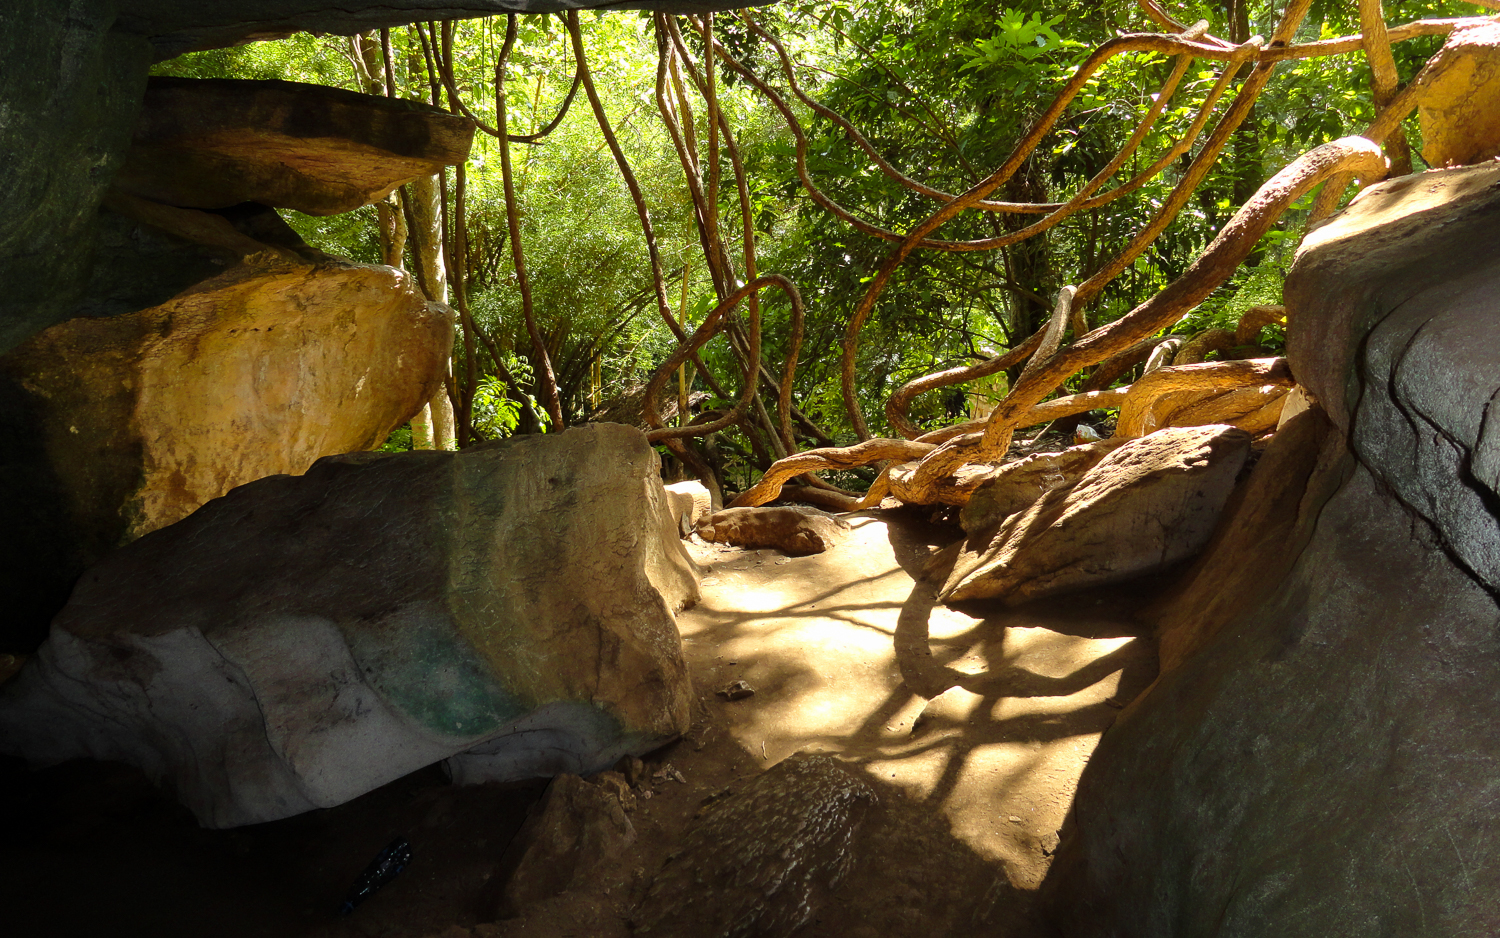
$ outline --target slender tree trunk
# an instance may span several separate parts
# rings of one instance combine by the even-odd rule
[[[447,305],[448,293],[443,248],[438,176],[429,176],[414,181],[408,185],[410,220],[410,239],[414,269],[420,286],[429,301]],[[454,444],[454,416],[445,381],[433,398],[411,422],[414,449],[451,448]]]
[[[404,255],[408,233],[403,212],[399,202],[399,192],[393,192],[387,198],[375,204],[381,241],[382,261],[385,265],[404,270]]]

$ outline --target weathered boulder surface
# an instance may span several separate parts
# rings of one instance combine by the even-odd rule
[[[1070,487],[1109,453],[1126,442],[1125,438],[1111,438],[1068,448],[1058,453],[1036,453],[988,470],[975,488],[960,515],[961,524],[967,535],[978,536],[993,532],[1006,518],[1028,508],[1047,492],[1060,487]]]
[[[726,543],[742,547],[774,549],[793,555],[807,555],[824,552],[840,540],[850,529],[848,524],[835,516],[808,506],[730,508],[715,512],[697,525],[695,532],[707,542]]]
[[[1493,935],[1500,920],[1500,844],[1495,837],[1494,805],[1500,797],[1500,618],[1492,595],[1451,563],[1434,536],[1361,468],[1319,515],[1311,539],[1286,581],[1264,588],[1263,599],[1135,702],[1105,735],[1083,774],[1075,800],[1075,828],[1066,835],[1045,890],[1067,938],[1170,938],[1178,936]]]
[[[1431,167],[1451,167],[1477,163],[1500,155],[1500,22],[1477,18],[1455,28],[1442,47],[1425,68],[1418,100],[1418,114],[1422,132],[1422,156]]]
[[[1341,439],[1319,407],[1302,411],[1278,431],[1256,463],[1248,479],[1232,493],[1208,545],[1176,582],[1139,616],[1154,623],[1160,674],[1165,674],[1185,662],[1222,629],[1284,578],[1312,532],[1311,522],[1344,478],[1327,471],[1345,451]]]
[[[1406,504],[1434,525],[1458,560],[1492,589],[1500,589],[1500,521],[1494,508],[1500,495],[1500,344],[1500,255],[1491,246],[1500,227],[1500,163],[1410,175],[1369,188],[1343,212],[1307,236],[1285,289],[1289,306],[1314,312],[1288,336],[1288,356],[1296,373],[1346,435],[1359,459]]]
[[[0,120],[0,189],[6,209],[0,215],[0,350],[6,351],[35,332],[64,318],[86,285],[98,237],[95,213],[128,144],[153,51],[144,37],[110,29],[116,21],[116,5],[108,0],[75,0],[61,13],[55,0],[6,0],[0,11],[0,101],[5,102],[4,120]]]
[[[1262,461],[1274,461],[1226,521],[1213,549],[1164,611],[1163,655],[1172,665],[1103,738],[1080,781],[1073,820],[1045,889],[1067,936],[1488,935],[1500,928],[1500,849],[1493,807],[1500,798],[1500,618],[1495,599],[1500,573],[1491,426],[1500,378],[1500,166],[1421,173],[1376,185],[1305,239],[1287,283],[1288,355],[1299,380],[1326,409],[1332,429],[1320,432],[1315,409],[1287,422]],[[1214,584],[1231,596],[1196,606]],[[1209,577],[1235,569],[1237,558],[1249,568],[1212,584]]]
[[[508,848],[501,865],[501,917],[517,917],[542,901],[569,891],[601,893],[623,884],[620,872],[629,870],[626,854],[636,841],[636,832],[619,797],[606,788],[589,783],[575,775],[564,773],[555,777]]]
[[[374,448],[440,388],[452,340],[451,312],[426,300],[408,276],[392,268],[356,264],[255,241],[220,215],[169,209],[244,246],[203,245],[111,213],[109,229],[130,246],[107,251],[113,269],[148,268],[96,298],[103,318],[73,318],[37,335],[0,359],[0,477],[9,495],[0,505],[0,517],[10,532],[0,550],[0,586],[27,600],[0,631],[0,640],[20,651],[35,646],[77,575],[115,546],[183,518],[205,502],[246,481],[274,474],[303,472],[321,456]],[[158,304],[124,313],[133,301],[153,300]]]
[[[1206,544],[1249,451],[1250,434],[1227,425],[1163,429],[1115,448],[1075,483],[1050,489],[1028,508],[1002,523],[991,540],[970,538],[938,596],[944,602],[1003,597],[1009,605],[1069,590],[1112,583],[1163,570],[1193,555]]]
[[[0,691],[0,746],[39,765],[82,756],[131,762],[172,787],[205,826],[223,827],[264,821],[342,802],[422,766],[446,759],[456,782],[591,772],[664,743],[689,725],[689,685],[673,611],[696,599],[696,575],[666,512],[655,453],[638,430],[597,424],[558,435],[497,442],[455,453],[365,454],[322,459],[303,477],[275,476],[242,486],[184,519],[119,549],[83,577],[39,652]]]
[[[148,83],[143,106],[115,186],[134,196],[181,207],[223,209],[250,201],[320,216],[345,212],[379,200],[401,185],[466,159],[476,127],[470,120],[424,104],[297,82],[153,77]]]
[[[813,917],[820,892],[836,888],[855,862],[852,846],[859,826],[877,797],[871,787],[829,756],[796,755],[710,800],[682,838],[680,850],[670,858],[633,917],[637,934],[654,938],[734,938],[751,935],[772,938],[788,937]]]
[[[702,483],[697,481],[686,481],[665,485],[670,512],[677,521],[680,535],[687,538],[696,527],[713,513],[712,495]]]

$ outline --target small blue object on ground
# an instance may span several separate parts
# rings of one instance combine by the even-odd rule
[[[361,903],[386,885],[404,870],[411,860],[411,848],[405,837],[398,837],[387,846],[363,872],[338,910],[339,915],[348,915]]]

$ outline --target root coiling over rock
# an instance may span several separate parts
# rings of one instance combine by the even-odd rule
[[[1127,438],[1141,437],[1165,424],[1170,415],[1155,410],[1153,406],[1175,392],[1198,392],[1202,395],[1192,402],[1182,402],[1172,409],[1184,416],[1214,392],[1253,390],[1256,396],[1243,409],[1226,415],[1237,416],[1255,410],[1291,387],[1294,382],[1285,358],[1219,362],[1210,362],[1164,367],[1150,373],[1131,385],[1121,405],[1116,435]],[[1201,412],[1203,418],[1221,418],[1234,409],[1232,403],[1228,408],[1206,409]],[[1216,419],[1197,419],[1182,425],[1196,425],[1220,421]]]

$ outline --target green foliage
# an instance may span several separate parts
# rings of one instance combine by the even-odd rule
[[[804,88],[849,119],[901,172],[948,192],[963,192],[991,172],[1092,50],[1121,32],[1155,31],[1135,5],[1063,0],[808,0],[758,8],[754,15],[788,46]],[[566,120],[538,146],[512,145],[517,205],[536,315],[572,420],[588,412],[593,364],[599,362],[605,400],[639,388],[677,343],[657,316],[645,246],[631,200],[581,92]],[[983,253],[918,252],[896,272],[859,339],[859,405],[878,434],[888,394],[916,376],[990,356],[1030,334],[1062,285],[1080,282],[1121,250],[1168,198],[1186,166],[1187,158],[1101,209],[1075,215],[1025,245]],[[719,89],[746,167],[760,272],[780,272],[799,284],[809,313],[794,395],[801,409],[839,441],[853,439],[839,385],[839,354],[845,323],[892,246],[859,233],[812,202],[793,173],[793,143],[780,116],[726,66]],[[1303,151],[1364,127],[1374,116],[1366,58],[1356,54],[1281,63],[1247,122],[1173,226],[1085,311],[1090,326],[1116,320],[1181,275],[1260,182]],[[655,110],[656,47],[649,16],[616,14],[582,16],[585,41],[606,112],[645,192],[676,310],[686,278],[688,327],[716,304],[678,158]],[[473,422],[487,438],[539,429],[531,345],[522,320],[496,142],[480,134],[467,165],[468,302],[476,322],[496,339],[502,363],[480,346]],[[1157,53],[1118,56],[1099,70],[998,199],[1062,202],[1104,167],[1130,135],[1174,63]],[[938,204],[886,178],[840,128],[796,106],[808,134],[808,170],[827,195],[874,224],[904,232]],[[289,79],[361,87],[347,39],[299,37],[195,54],[156,66],[156,74]],[[565,32],[554,16],[523,16],[506,81],[512,133],[532,132],[552,119],[572,83],[573,63]],[[1232,325],[1248,306],[1277,302],[1307,211],[1306,199],[1266,236],[1250,263],[1175,327],[1179,333]],[[459,92],[481,121],[494,125],[493,71],[504,19],[455,24],[455,75]],[[1199,60],[1113,185],[1133,176],[1182,137],[1215,79],[1218,66]],[[380,257],[374,210],[330,218],[287,215],[306,240],[329,252],[375,263]],[[733,54],[779,88],[787,85],[770,45],[729,15],[719,16],[715,28]],[[392,30],[399,93],[425,100],[429,94],[421,51],[409,29]],[[1357,4],[1316,0],[1298,42],[1357,33]],[[766,361],[779,371],[790,325],[790,306],[770,291],[762,300]],[[938,232],[954,240],[992,237],[1036,219],[968,212]],[[1473,13],[1455,0],[1387,0],[1388,22]],[[720,223],[732,254],[739,250],[740,210],[726,152],[721,158]],[[701,353],[729,397],[738,397],[741,366],[722,337]],[[724,433],[723,457],[733,473],[748,474],[765,442]],[[1229,37],[1228,4],[1173,2],[1182,20],[1208,19],[1215,34]],[[1442,40],[1433,36],[1394,46],[1398,72],[1407,81]],[[925,427],[957,420],[940,394],[919,397],[912,416]],[[1250,32],[1269,36],[1286,4],[1257,0],[1246,11]],[[703,106],[695,99],[699,143],[708,137]]]
[[[488,439],[499,439],[511,436],[520,426],[522,403],[508,395],[511,387],[504,380],[492,375],[480,380],[474,398],[473,425]]]
[[[263,80],[287,80],[355,89],[352,67],[345,51],[347,40],[342,37],[316,37],[307,33],[297,33],[287,39],[271,42],[257,42],[225,48],[190,53],[158,63],[151,68],[150,75],[206,79],[225,78]]]
[[[379,452],[391,453],[408,452],[414,449],[411,427],[408,423],[396,428],[389,436],[386,441],[380,448]]]

